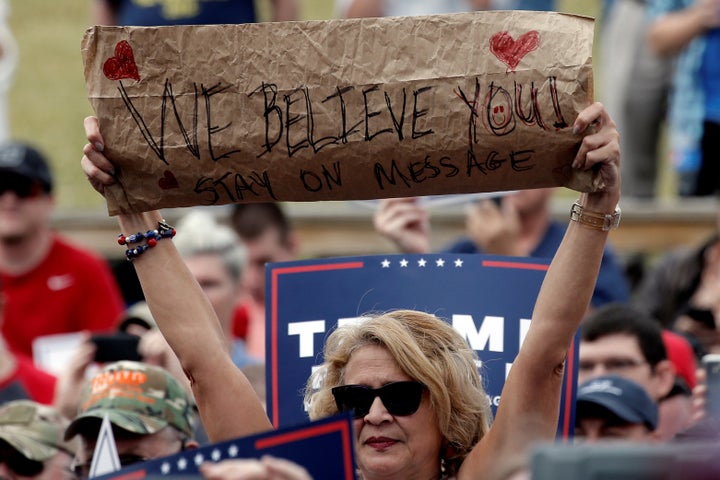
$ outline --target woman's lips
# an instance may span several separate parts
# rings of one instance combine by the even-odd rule
[[[398,442],[392,438],[384,437],[371,437],[366,440],[365,444],[377,450],[383,450],[388,448]]]

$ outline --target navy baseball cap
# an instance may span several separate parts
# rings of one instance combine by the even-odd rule
[[[53,186],[53,180],[49,165],[43,154],[35,148],[25,143],[17,142],[4,142],[0,144],[0,173],[9,173],[34,180],[38,181],[42,184],[45,191],[50,192]]]
[[[598,406],[625,422],[635,424],[644,424],[651,432],[656,429],[658,421],[658,407],[656,403],[639,384],[628,379],[615,375],[608,375],[594,378],[579,386],[576,399],[576,416],[579,420],[590,412],[596,412]]]

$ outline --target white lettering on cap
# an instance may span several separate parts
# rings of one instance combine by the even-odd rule
[[[622,389],[614,386],[611,380],[599,380],[592,383],[581,388],[577,395],[599,392],[602,392],[611,394],[617,396],[622,396]]]

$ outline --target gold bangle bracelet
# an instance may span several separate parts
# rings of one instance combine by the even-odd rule
[[[610,214],[586,210],[585,211],[584,207],[576,200],[571,207],[570,215],[570,219],[584,225],[597,230],[604,231],[612,230],[618,227],[621,219],[621,211],[618,205],[612,214]]]

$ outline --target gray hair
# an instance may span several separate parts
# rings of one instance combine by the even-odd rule
[[[191,211],[179,220],[176,227],[177,233],[173,241],[181,256],[187,258],[199,255],[218,255],[226,269],[235,281],[239,281],[246,264],[246,250],[240,239],[233,229],[225,224],[218,222],[214,214],[205,209],[196,209]]]

